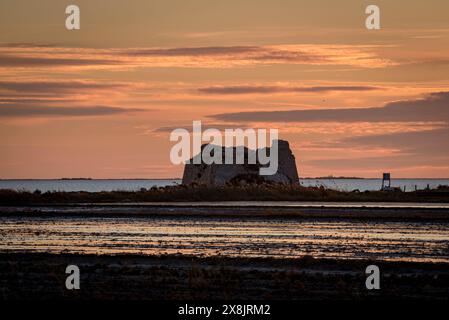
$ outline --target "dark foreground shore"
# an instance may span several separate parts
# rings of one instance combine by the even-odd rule
[[[234,218],[249,217],[253,218],[276,219],[284,218],[293,219],[309,218],[316,219],[355,219],[359,220],[374,219],[378,221],[385,220],[412,221],[449,221],[449,203],[432,205],[407,203],[390,204],[386,203],[333,203],[328,205],[302,202],[293,203],[285,202],[247,202],[243,204],[235,202],[209,203],[202,202],[194,203],[180,203],[89,203],[25,205],[13,206],[0,206],[0,217],[12,217],[16,216],[27,217],[43,216],[50,217],[67,217],[71,216],[86,217],[196,217],[211,217]]]
[[[126,255],[111,256],[63,254],[17,253],[0,253],[0,296],[2,300],[29,299],[43,300],[52,299],[142,300],[233,300],[237,299],[266,300],[330,300],[353,299],[361,300],[372,299],[378,300],[423,299],[449,299],[449,264],[347,260],[315,259],[308,257],[297,259],[219,258],[202,258],[172,255],[162,256],[148,256]],[[366,277],[365,272],[366,266],[376,264],[381,270],[381,290],[367,290],[365,284]],[[75,264],[80,268],[81,278],[80,290],[66,290],[65,285],[66,277],[65,270],[68,264]]]

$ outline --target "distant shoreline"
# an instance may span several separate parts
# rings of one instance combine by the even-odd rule
[[[182,180],[182,178],[16,178],[0,178],[0,181],[120,181],[124,180],[135,181],[155,181],[178,180]],[[369,178],[361,177],[300,177],[299,180],[382,180],[382,177],[367,177]],[[392,178],[392,181],[397,180],[449,180],[449,176],[448,178],[415,178],[411,177],[403,178],[398,177],[396,178]]]
[[[140,180],[156,181],[177,180],[182,180],[182,178],[45,178],[41,179],[37,178],[33,178],[27,179],[28,178],[14,179],[4,179],[0,178],[0,181],[110,181],[135,180],[139,181]]]

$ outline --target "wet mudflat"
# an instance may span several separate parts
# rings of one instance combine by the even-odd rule
[[[449,223],[445,209],[367,209],[355,208],[340,210],[333,208],[306,209],[218,208],[205,207],[200,209],[172,208],[118,208],[81,208],[77,207],[38,209],[34,208],[5,210],[0,214],[0,299],[139,299],[158,300],[167,299],[182,300],[213,299],[298,300],[345,299],[449,299]],[[81,271],[81,290],[70,291],[65,289],[66,267],[70,264],[78,265]],[[365,268],[372,264],[379,266],[381,273],[381,290],[367,290]]]
[[[32,252],[98,254],[133,254],[150,255],[181,254],[202,257],[218,256],[239,257],[299,258],[308,255],[318,258],[363,259],[428,262],[449,262],[449,222],[437,220],[433,221],[369,219],[301,218],[286,218],[266,219],[261,217],[165,216],[130,216],[48,215],[22,216],[0,216],[0,252]]]

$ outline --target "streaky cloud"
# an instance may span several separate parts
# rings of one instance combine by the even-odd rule
[[[124,108],[108,106],[99,106],[77,107],[47,106],[33,106],[11,105],[2,105],[0,108],[0,118],[19,117],[50,117],[54,116],[71,117],[103,116],[121,114],[145,111],[149,110],[134,108]]]
[[[50,92],[52,93],[71,92],[83,90],[89,90],[114,89],[118,88],[122,86],[121,84],[111,83],[86,82],[82,81],[0,81],[0,90],[8,90],[16,92],[20,92],[21,94],[28,93],[46,93]]]
[[[340,122],[344,123],[351,122],[444,122],[449,123],[449,92],[438,92],[431,93],[421,99],[398,101],[388,103],[383,107],[355,108],[325,109],[308,110],[264,111],[229,113],[216,114],[208,117],[218,120],[238,122],[242,121],[247,122]]]
[[[398,132],[394,133],[349,137],[342,140],[341,143],[346,146],[369,147],[378,147],[396,149],[409,154],[420,154],[424,155],[429,154],[449,157],[449,148],[444,147],[446,146],[449,135],[449,126],[441,128],[437,128],[432,130],[428,130],[408,132]]]
[[[300,87],[278,86],[214,86],[210,87],[206,87],[200,88],[197,90],[202,93],[209,94],[222,94],[227,95],[250,94],[263,94],[282,93],[295,92],[300,93],[315,92],[348,91],[368,91],[379,90],[379,87],[371,86],[322,86]]]
[[[185,129],[188,131],[192,131],[192,124],[188,125],[180,126],[169,126],[159,127],[153,130],[152,132],[157,133],[163,133],[170,132],[178,128]],[[202,124],[202,128],[203,130],[212,129],[216,129],[220,131],[223,131],[227,129],[232,129],[234,128],[230,125],[214,123],[212,124]],[[246,129],[249,127],[242,124],[238,124],[238,128],[242,129]]]
[[[78,58],[49,57],[29,56],[10,55],[6,54],[0,54],[0,67],[40,67],[63,66],[82,66],[115,65],[121,62],[117,60],[107,59],[100,59]]]
[[[225,55],[234,54],[255,53],[260,52],[264,48],[256,46],[214,46],[212,47],[183,47],[173,48],[151,49],[129,49],[122,52],[122,54],[134,56],[206,56]]]
[[[18,43],[9,45],[0,45],[0,66],[4,68],[40,68],[53,67],[82,69],[95,68],[118,70],[127,67],[134,68],[165,67],[227,68],[258,65],[293,64],[320,65],[341,65],[368,68],[382,68],[398,64],[396,62],[380,57],[370,47],[359,45],[333,45],[299,44],[248,46],[222,46],[150,48],[72,48],[34,44]]]

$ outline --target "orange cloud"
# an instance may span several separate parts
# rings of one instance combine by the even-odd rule
[[[198,68],[227,68],[260,65],[288,64],[323,65],[341,65],[362,68],[382,68],[396,64],[395,62],[378,56],[374,51],[372,46],[364,46],[300,44],[301,45],[243,46],[201,47],[160,48],[131,48],[123,49],[117,48],[101,49],[35,46],[31,47],[21,46],[7,46],[0,47],[0,65],[4,69],[49,69],[110,69],[163,67]]]

